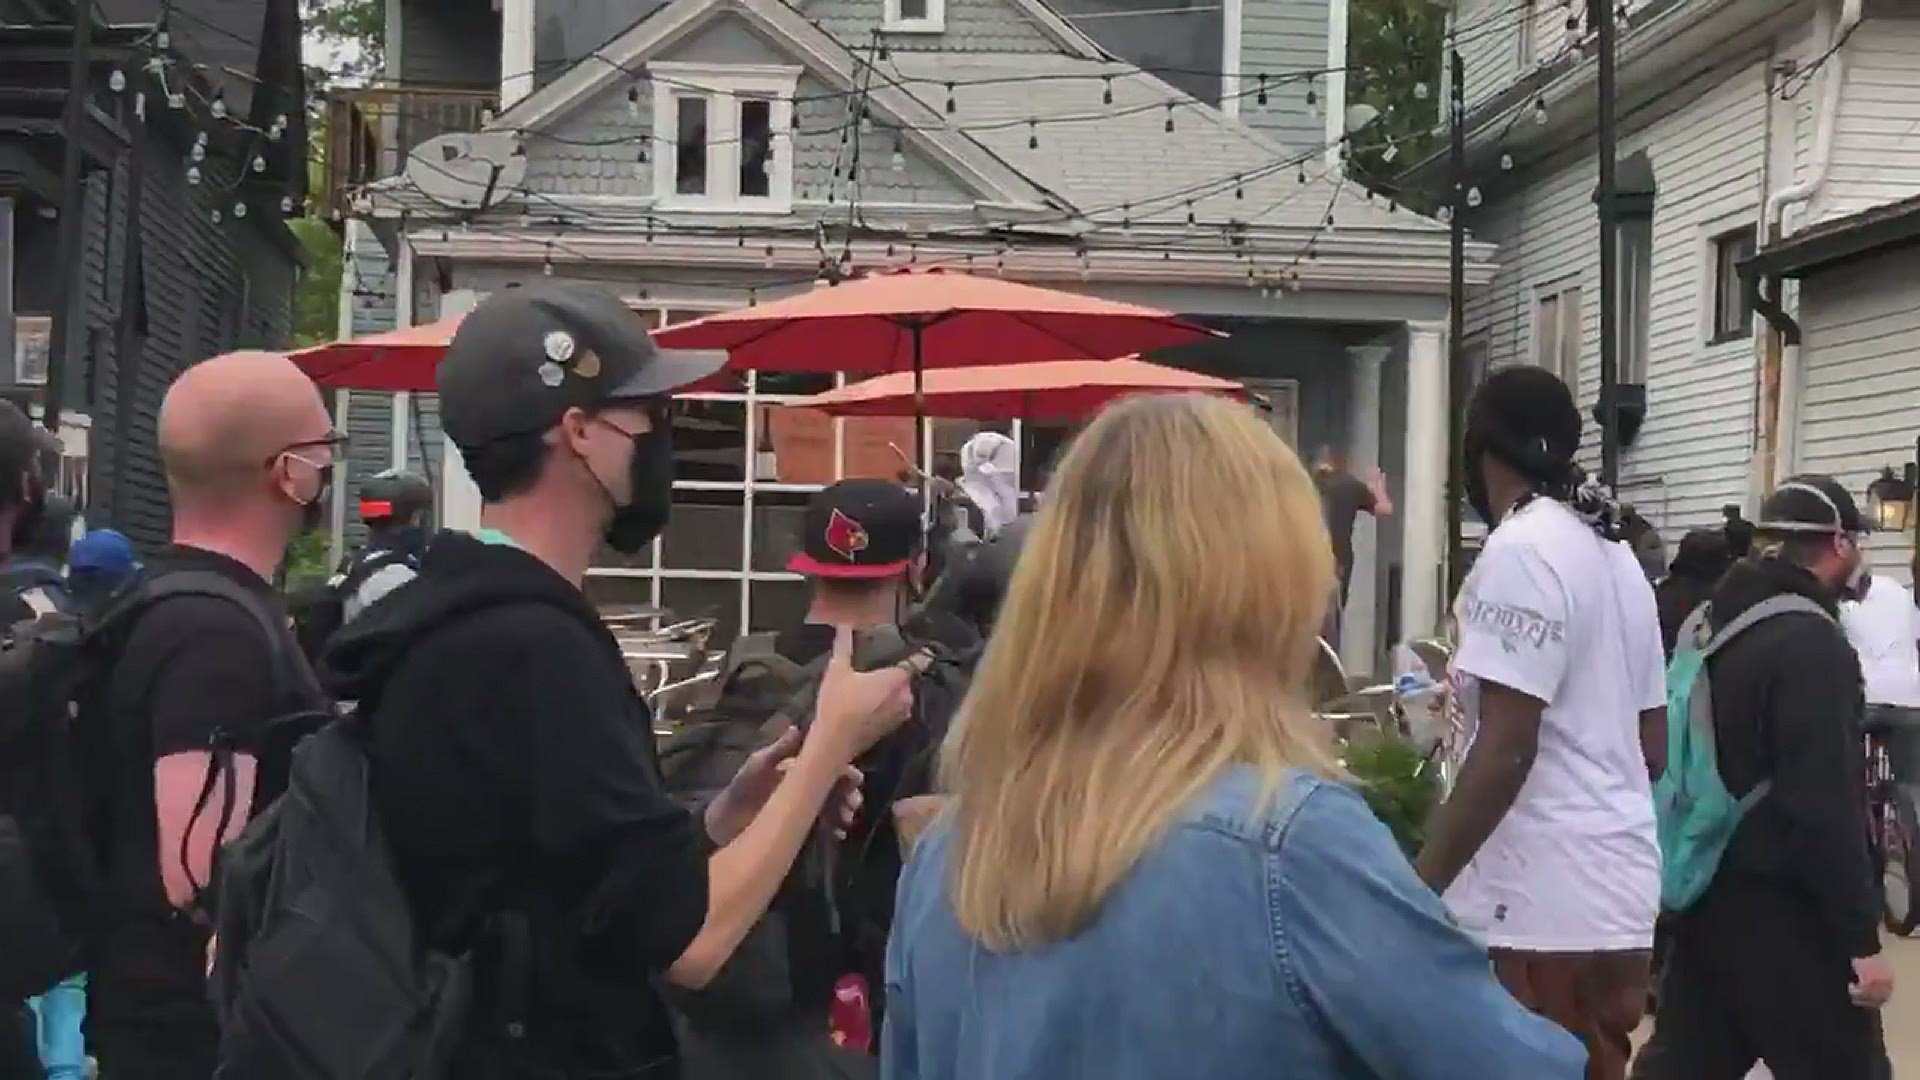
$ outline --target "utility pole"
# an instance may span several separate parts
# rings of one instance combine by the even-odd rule
[[[1462,540],[1465,467],[1463,436],[1468,374],[1464,357],[1464,248],[1466,233],[1467,192],[1463,63],[1455,39],[1449,42],[1450,89],[1449,93],[1450,167],[1452,178],[1450,229],[1448,414],[1449,420],[1447,499],[1446,599],[1449,604],[1464,582],[1465,564]]]
[[[53,316],[49,345],[48,368],[42,410],[44,425],[57,435],[68,370],[68,355],[76,330],[76,317],[84,305],[86,293],[82,279],[82,246],[86,207],[83,144],[90,94],[93,27],[92,0],[69,0],[74,19],[68,90],[63,115],[64,144],[61,204],[59,214],[57,283],[61,295]]]
[[[1589,25],[1597,31],[1598,118],[1597,147],[1599,180],[1595,197],[1599,227],[1600,373],[1599,417],[1602,441],[1601,481],[1610,488],[1617,488],[1619,463],[1618,389],[1619,303],[1616,186],[1617,143],[1615,87],[1615,24],[1612,0],[1589,0]]]

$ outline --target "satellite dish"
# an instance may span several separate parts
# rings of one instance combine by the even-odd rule
[[[502,132],[473,132],[442,135],[422,142],[410,152],[404,173],[422,194],[447,208],[479,209],[500,203],[505,195],[521,188],[528,164],[522,145],[513,134]]]

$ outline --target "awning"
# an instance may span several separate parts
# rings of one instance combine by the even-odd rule
[[[1920,196],[1916,196],[1816,224],[1756,253],[1738,266],[1742,276],[1750,279],[1772,277],[1801,278],[1886,251],[1920,243]]]

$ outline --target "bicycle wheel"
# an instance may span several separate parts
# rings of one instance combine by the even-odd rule
[[[1880,830],[1883,848],[1881,861],[1882,922],[1889,931],[1902,937],[1910,937],[1920,925],[1920,908],[1914,901],[1912,882],[1916,847],[1920,847],[1920,817],[1909,794],[1899,784],[1890,784],[1887,801],[1883,804]]]

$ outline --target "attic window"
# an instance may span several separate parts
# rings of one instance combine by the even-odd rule
[[[793,102],[800,70],[795,68],[754,65],[713,65],[657,62],[649,65],[654,100],[655,186],[658,203],[665,208],[786,212],[791,206],[792,140],[784,135],[791,129]]]
[[[890,32],[913,33],[937,33],[945,30],[945,0],[884,0],[883,29]]]

